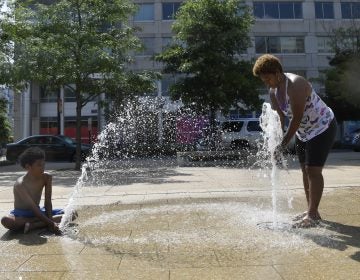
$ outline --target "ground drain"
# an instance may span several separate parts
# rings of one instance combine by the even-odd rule
[[[271,222],[262,222],[257,224],[257,227],[263,229],[278,231],[288,231],[292,229],[292,225],[291,223],[283,222],[275,222],[277,223]]]

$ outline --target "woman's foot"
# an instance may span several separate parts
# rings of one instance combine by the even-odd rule
[[[303,220],[308,214],[308,213],[306,210],[305,212],[298,214],[291,220],[295,222]],[[320,220],[322,219],[318,211],[316,215],[317,216],[312,217],[312,219],[316,220]]]
[[[319,225],[321,219],[319,218],[311,218],[310,216],[306,215],[303,219],[299,221],[294,223],[292,226],[294,228],[308,228],[315,227]]]

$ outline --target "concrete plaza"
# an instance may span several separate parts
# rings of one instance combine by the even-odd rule
[[[360,279],[360,153],[345,151],[333,151],[329,157],[328,164],[324,170],[325,188],[320,210],[323,220],[319,227],[307,229],[292,229],[292,217],[307,208],[302,188],[301,173],[295,159],[289,158],[290,165],[288,170],[280,170],[276,182],[270,180],[270,171],[255,165],[179,167],[173,159],[132,161],[100,167],[88,178],[74,200],[80,216],[68,230],[68,234],[60,237],[51,235],[45,230],[38,230],[25,235],[0,228],[0,279],[205,279]],[[79,171],[73,171],[74,164],[64,163],[47,163],[47,169],[53,176],[53,207],[64,207],[68,202],[80,175]],[[16,178],[25,173],[19,166],[0,166],[0,214],[5,215],[13,206],[12,186]]]

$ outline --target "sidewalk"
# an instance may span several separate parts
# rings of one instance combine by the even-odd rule
[[[41,230],[26,235],[10,233],[3,228],[0,229],[0,279],[205,279],[357,279],[360,272],[360,153],[346,152],[335,152],[330,155],[328,166],[324,169],[325,189],[320,209],[324,220],[319,228],[307,229],[291,229],[291,217],[305,209],[305,201],[302,189],[301,174],[295,161],[290,161],[290,169],[280,171],[276,188],[272,190],[269,173],[258,169],[226,167],[178,167],[172,160],[140,162],[131,166],[111,167],[95,172],[82,189],[81,194],[75,201],[79,208],[79,218],[75,221],[78,225],[70,229],[67,236],[55,237]],[[47,168],[54,176],[53,207],[65,206],[81,173],[72,169],[75,164],[63,163],[48,163]],[[23,173],[20,166],[0,166],[0,213],[4,216],[12,206],[12,185],[15,179]],[[274,197],[277,201],[275,212],[272,203]],[[275,229],[273,224],[274,218],[277,222]]]

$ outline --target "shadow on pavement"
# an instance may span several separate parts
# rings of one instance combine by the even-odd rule
[[[41,230],[34,230],[27,234],[25,234],[20,231],[11,231],[9,230],[3,234],[0,238],[0,240],[4,242],[9,241],[18,240],[18,243],[23,245],[30,246],[35,245],[39,245],[47,243],[47,239],[39,234],[43,231]]]
[[[326,220],[322,220],[321,223],[323,228],[334,233],[335,234],[328,235],[325,239],[323,234],[319,234],[307,233],[302,236],[311,240],[318,245],[324,247],[341,251],[345,251],[349,246],[360,249],[360,227],[356,226],[347,225],[336,222]],[[353,255],[348,256],[354,260],[360,262],[360,251],[356,251]]]

